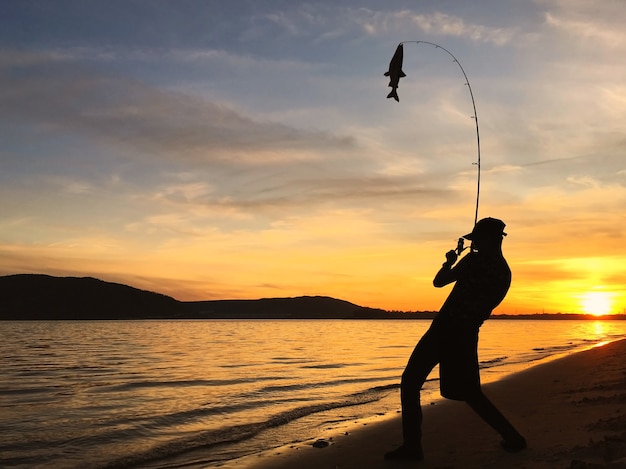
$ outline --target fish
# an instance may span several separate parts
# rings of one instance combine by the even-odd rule
[[[389,66],[389,70],[383,76],[390,76],[390,81],[388,86],[392,88],[392,90],[387,96],[387,98],[393,98],[399,103],[399,98],[397,93],[397,89],[399,85],[399,79],[407,76],[402,70],[403,58],[403,45],[401,42],[397,47],[397,48],[391,60]]]

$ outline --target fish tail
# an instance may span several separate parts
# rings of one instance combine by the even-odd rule
[[[398,102],[399,102],[399,98],[397,94],[397,90],[395,87],[387,96],[387,98],[393,98]]]

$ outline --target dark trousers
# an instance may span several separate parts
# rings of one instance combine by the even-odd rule
[[[422,428],[422,414],[420,398],[420,390],[435,365],[440,364],[442,396],[467,402],[474,411],[506,440],[515,440],[522,437],[517,431],[482,392],[478,375],[477,343],[478,331],[455,329],[434,321],[429,329],[416,346],[402,375],[401,392],[403,436],[406,444],[421,444]]]

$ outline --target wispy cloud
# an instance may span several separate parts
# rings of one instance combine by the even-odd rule
[[[97,74],[53,57],[48,63],[31,66],[32,62],[0,77],[0,116],[6,120],[19,119],[25,123],[41,125],[55,131],[88,134],[111,143],[134,146],[141,150],[169,158],[210,162],[227,162],[260,165],[304,156],[315,157],[315,153],[354,147],[355,142],[348,136],[337,136],[326,132],[303,130],[283,124],[254,119],[225,105],[198,99],[180,93],[154,87],[138,81],[108,74]]]
[[[516,34],[516,30],[511,28],[497,27],[496,28],[478,24],[468,23],[462,18],[439,12],[427,15],[419,14],[406,10],[395,14],[401,19],[406,21],[418,27],[423,33],[430,34],[437,36],[448,36],[466,38],[476,42],[490,43],[497,46],[502,46],[512,41]]]
[[[577,43],[587,43],[588,48],[600,47],[615,48],[623,48],[626,44],[626,33],[622,26],[623,5],[619,2],[605,2],[600,9],[594,4],[580,0],[569,1],[559,0],[543,0],[538,3],[546,6],[545,18],[546,24],[564,34]]]
[[[300,39],[310,39],[314,45],[332,41],[360,42],[368,38],[395,35],[415,34],[416,30],[429,36],[463,38],[479,43],[487,43],[496,46],[503,46],[514,40],[518,33],[518,28],[507,26],[495,26],[473,23],[463,18],[428,7],[429,13],[406,9],[358,7],[349,5],[316,3],[292,4],[289,8],[272,10],[268,12],[252,15],[248,25],[237,38],[245,44],[270,38],[277,44]]]

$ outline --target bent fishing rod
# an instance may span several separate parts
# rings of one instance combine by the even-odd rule
[[[402,70],[403,54],[403,45],[408,43],[429,45],[446,52],[458,66],[462,73],[471,98],[473,110],[473,118],[475,122],[477,145],[477,160],[473,164],[477,166],[477,187],[475,211],[474,226],[477,223],[480,197],[481,156],[480,147],[480,143],[479,126],[474,96],[472,90],[469,80],[465,71],[458,59],[447,49],[435,43],[424,41],[402,41],[399,44],[389,66],[389,71],[384,74],[390,77],[389,87],[393,89],[386,98],[393,98],[399,102],[397,91],[399,79],[406,76]],[[460,237],[457,249],[459,255],[464,249],[462,244],[463,238]]]

